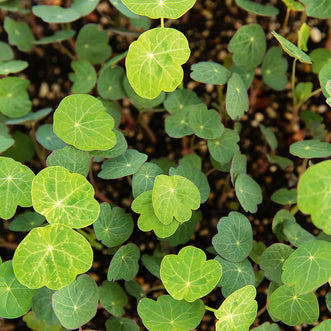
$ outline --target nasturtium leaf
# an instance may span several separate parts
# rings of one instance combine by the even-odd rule
[[[109,0],[112,5],[122,14],[130,18],[137,18],[140,16],[134,13],[123,4],[122,0]]]
[[[275,163],[279,165],[282,169],[284,169],[292,165],[293,165],[293,161],[287,158],[275,155],[266,154],[267,158],[270,163]]]
[[[7,261],[0,265],[0,315],[2,318],[9,319],[17,318],[23,315],[28,312],[31,306],[32,302],[32,298],[35,293],[35,290],[32,290],[21,284],[17,279],[15,275],[13,270],[12,261]]]
[[[80,327],[85,324],[93,318],[97,311],[98,299],[99,297],[98,288],[94,280],[85,274],[81,276],[65,287],[58,290],[53,294],[52,303],[54,311],[58,319],[63,326],[68,329],[75,329]]]
[[[237,178],[241,173],[247,173],[247,161],[246,156],[240,153],[240,151],[237,151],[234,155],[231,163],[231,167],[230,171],[231,179],[232,184],[234,185]]]
[[[331,266],[330,262],[331,256],[331,243],[318,240],[307,242],[299,247],[285,262],[282,268],[283,268],[282,281],[288,286],[295,285],[295,289],[297,293],[303,294],[311,291],[325,283],[331,277]]]
[[[309,16],[318,18],[323,19],[327,19],[331,17],[331,3],[327,0],[321,0],[317,2],[313,0],[300,0],[302,3],[307,4],[306,11],[307,15]]]
[[[263,5],[250,0],[235,0],[236,4],[240,7],[248,11],[258,15],[265,16],[273,16],[278,15],[279,11],[276,7],[269,5]]]
[[[52,110],[52,108],[45,108],[35,112],[31,112],[26,115],[25,116],[13,119],[9,119],[4,123],[13,125],[18,124],[34,124],[36,123],[48,115]]]
[[[221,286],[223,296],[227,297],[237,290],[247,285],[255,285],[255,275],[254,270],[250,262],[246,259],[241,262],[236,263],[225,260],[219,256],[215,257],[215,259],[221,265],[222,269],[222,276],[219,282],[218,282],[217,286]]]
[[[109,38],[105,30],[99,30],[97,24],[86,24],[79,32],[76,42],[76,51],[78,56],[80,60],[85,60],[93,64],[98,64],[103,62],[109,58],[111,54],[111,48],[108,44]]]
[[[60,166],[65,168],[71,172],[69,173],[76,173],[80,174],[85,177],[87,176],[89,169],[89,165],[90,161],[88,152],[76,149],[74,146],[66,145],[63,149],[59,149],[52,152],[48,157],[46,161],[48,167],[56,166]]]
[[[212,242],[213,246],[219,255],[225,259],[231,262],[239,262],[244,260],[250,253],[252,249],[253,245],[253,236],[252,227],[249,220],[242,214],[238,212],[230,212],[227,217],[223,217],[218,221],[217,227],[218,233],[212,238]]]
[[[133,280],[128,280],[130,281],[125,281],[124,286],[127,293],[132,296],[136,298],[138,302],[143,298],[146,297],[146,296],[143,289],[142,288],[137,282]]]
[[[60,103],[54,114],[54,120],[53,125],[55,134],[68,144],[73,145],[79,149],[88,151],[95,150],[106,150],[112,148],[116,143],[116,137],[113,131],[114,125],[114,120],[109,114],[104,111],[105,109],[101,101],[90,95],[77,94],[65,97]]]
[[[265,250],[267,248],[266,245],[262,242],[257,241],[253,240],[253,248],[249,256],[251,260],[257,264],[260,264],[260,259],[262,254]]]
[[[331,313],[331,293],[330,291],[326,294],[325,299],[325,301],[328,309]]]
[[[5,16],[4,28],[8,34],[9,43],[12,45],[17,46],[18,49],[23,52],[27,52],[33,48],[34,44],[33,43],[35,39],[30,27],[26,22],[22,22],[16,21],[12,19],[8,16]]]
[[[192,212],[191,210],[195,210],[199,208],[200,204],[200,193],[198,189],[191,181],[184,177],[176,175],[173,176],[159,175],[155,179],[152,195],[153,206],[155,214],[162,223],[166,225],[172,222],[174,217],[180,223],[187,221],[191,218]]]
[[[60,325],[59,321],[56,325],[51,325],[45,322],[38,319],[34,311],[33,310],[28,313],[24,315],[22,319],[31,330],[53,331],[67,331]]]
[[[285,188],[281,188],[281,189],[276,190],[270,197],[273,202],[284,205],[293,204],[295,204],[297,201],[297,190],[295,189],[291,189],[289,190]]]
[[[325,88],[328,95],[327,100],[326,99],[327,104],[331,107],[331,79],[329,79],[326,84]]]
[[[29,211],[25,212],[18,215],[17,215],[14,220],[11,221],[9,225],[9,229],[12,231],[29,231],[36,227],[40,225],[45,222],[45,217],[35,212]]]
[[[120,279],[129,280],[135,277],[139,269],[138,261],[140,257],[140,251],[138,247],[134,244],[131,243],[121,247],[115,254],[112,259],[109,266],[107,277],[108,281],[115,281]]]
[[[86,272],[92,266],[93,256],[93,251],[88,241],[81,235],[70,228],[61,224],[52,224],[47,226],[32,229],[19,245],[15,252],[13,260],[13,265],[14,271],[19,281],[24,285],[30,288],[38,288],[45,286],[51,289],[59,289],[69,284],[75,279],[77,275]]]
[[[176,167],[176,163],[172,160],[171,160],[167,157],[162,157],[155,159],[151,159],[151,162],[158,165],[163,171],[164,173],[168,173],[170,168],[172,167]]]
[[[163,255],[158,248],[156,248],[153,253],[153,255],[149,255],[145,254],[142,255],[141,259],[144,265],[149,272],[157,278],[161,279],[160,274],[160,266],[162,261]]]
[[[9,61],[13,59],[14,57],[14,53],[11,47],[6,43],[2,41],[0,41],[0,62],[7,61]]]
[[[291,144],[290,149],[290,153],[293,155],[298,156],[302,158],[322,158],[327,157],[331,155],[331,144],[326,142],[322,142],[318,140],[302,140]]]
[[[0,153],[5,151],[9,148],[14,145],[15,141],[9,133],[9,129],[4,123],[0,123]]]
[[[190,125],[189,120],[189,115],[192,108],[191,104],[188,106],[184,106],[181,110],[177,112],[173,115],[167,117],[165,121],[165,128],[166,132],[170,137],[175,138],[181,138],[187,135],[189,135],[193,134],[193,131]]]
[[[176,19],[183,15],[195,4],[196,0],[184,0],[179,2],[176,0],[166,0],[162,1],[156,0],[141,0],[138,2],[134,0],[122,0],[125,6],[127,6],[130,10],[136,14],[140,15],[147,16],[153,19],[160,18],[169,18]]]
[[[314,85],[310,82],[301,82],[296,85],[294,92],[295,101],[297,102],[299,101],[301,102],[309,98],[312,92],[313,86]],[[302,117],[302,114],[299,115]],[[304,115],[303,116],[304,118]]]
[[[132,189],[133,197],[135,198],[141,194],[142,193],[153,189],[153,187],[156,176],[163,174],[164,174],[161,168],[155,164],[150,162],[145,162],[141,167],[133,176],[132,179]]]
[[[48,222],[52,224],[55,223],[64,224],[73,228],[80,228],[85,227],[93,223],[98,217],[100,208],[98,203],[94,198],[94,187],[87,181],[85,177],[79,174],[71,174],[67,169],[60,166],[54,167],[48,167],[40,171],[33,180],[32,187],[32,200],[34,209],[41,214],[45,216]]]
[[[99,289],[100,304],[110,313],[115,316],[121,317],[124,313],[124,308],[128,302],[128,298],[125,292],[122,288],[118,283],[108,281],[104,281]]]
[[[199,105],[192,106],[189,115],[189,120],[190,126],[195,134],[199,137],[205,139],[214,139],[219,137],[222,135],[224,128],[223,123],[222,125],[220,114],[216,110],[212,109],[208,110],[207,106],[204,104],[197,104]]]
[[[229,68],[232,73],[236,73],[240,76],[246,87],[247,90],[251,85],[255,74],[255,68],[248,70],[243,66],[239,66],[233,65]]]
[[[34,178],[34,174],[28,167],[17,162],[10,158],[4,157],[0,157],[0,198],[1,202],[0,207],[0,217],[4,219],[9,219],[15,214],[17,206],[28,207],[32,206],[31,193],[31,188],[32,182]]]
[[[316,48],[318,49],[314,49],[309,55],[313,63],[312,66],[312,71],[316,74],[318,74],[324,65],[331,61],[331,51],[325,48]]]
[[[44,124],[40,126],[39,126],[36,132],[36,138],[39,143],[45,148],[52,151],[55,150],[64,148],[66,145],[64,141],[62,140],[54,133],[52,124]]]
[[[280,331],[279,327],[278,325],[273,323],[273,324],[268,323],[270,322],[266,322],[264,323],[258,327],[257,327],[251,330],[260,331]]]
[[[312,234],[300,226],[298,223],[289,221],[284,223],[283,231],[285,236],[287,237],[287,239],[293,246],[298,247],[309,241],[316,240],[316,237]]]
[[[91,13],[96,7],[98,3],[101,0],[74,0],[72,6],[71,4],[71,8],[79,12],[82,17],[87,15]]]
[[[246,174],[242,173],[237,178],[235,184],[235,192],[238,199],[243,209],[247,212],[255,213],[257,210],[257,205],[261,203],[263,199],[261,189],[257,182]]]
[[[174,114],[178,112],[184,108],[185,106],[198,104],[203,102],[202,101],[197,95],[195,92],[187,89],[176,89],[176,90],[170,93],[168,93],[166,98],[164,101],[164,106],[167,111],[172,114]]]
[[[270,147],[272,151],[277,149],[278,145],[278,142],[276,136],[272,130],[270,128],[266,127],[262,124],[260,124],[260,129],[263,135]]]
[[[232,73],[224,66],[214,62],[207,62],[203,61],[192,65],[191,68],[192,71],[190,75],[192,79],[206,84],[221,85],[226,84],[229,79]]]
[[[97,238],[99,240],[107,247],[115,247],[122,244],[124,242],[129,238],[133,231],[133,221],[131,215],[124,212],[124,210],[118,207],[111,208],[108,203],[102,203],[100,206],[100,213],[98,218],[93,224],[94,231]]]
[[[52,296],[55,291],[51,290],[46,287],[43,287],[38,289],[32,299],[32,309],[36,315],[37,318],[41,321],[43,321],[50,325],[57,325],[59,322],[54,312],[52,305]]]
[[[59,42],[69,39],[75,35],[75,30],[67,29],[69,30],[62,30],[56,31],[53,35],[42,38],[38,40],[36,40],[32,43],[39,45],[43,45],[52,43]]]
[[[162,282],[167,290],[174,299],[179,300],[183,299],[189,302],[192,302],[210,293],[216,285],[220,278],[222,273],[222,269],[219,263],[214,260],[210,260],[206,261],[206,255],[202,250],[192,246],[186,246],[179,251],[178,255],[169,254],[164,257],[161,263],[160,273]]]
[[[105,324],[106,328],[106,331],[114,331],[112,330],[121,331],[139,331],[139,328],[135,322],[127,318],[119,317],[112,316],[111,318],[107,320]],[[120,0],[116,0],[118,1]]]
[[[261,26],[257,24],[252,24],[250,25],[246,25],[241,27],[232,38],[230,42],[228,47],[230,52],[234,53],[233,56],[233,60],[236,65],[242,65],[248,70],[256,67],[262,62],[266,48],[265,34]]]
[[[83,60],[76,61],[71,61],[71,67],[75,73],[69,73],[69,78],[73,83],[72,92],[76,94],[81,93],[87,93],[91,91],[94,87],[96,83],[97,77],[96,72],[92,64],[87,61]]]
[[[331,160],[327,160],[319,163],[307,169],[300,179],[298,186],[298,208],[304,213],[311,214],[312,220],[315,226],[323,230],[326,234],[331,234],[331,214],[330,210],[331,206],[331,195],[330,191],[331,179]]]
[[[249,326],[254,322],[257,312],[257,303],[254,299],[256,295],[256,291],[255,287],[251,285],[247,285],[233,293],[224,300],[222,304],[215,313],[215,315],[218,320],[216,323],[216,331],[230,331],[234,330],[239,331],[244,331],[248,330]]]
[[[268,86],[277,91],[280,91],[286,88],[287,83],[287,79],[286,74],[288,66],[288,63],[286,59],[282,57],[282,50],[278,47],[271,47],[266,54],[261,68],[263,80]]]
[[[175,175],[181,176],[186,178],[192,182],[198,189],[200,193],[200,202],[201,204],[207,201],[208,198],[210,193],[210,188],[206,175],[201,171],[197,169],[186,166],[178,166],[180,167],[170,169],[169,174],[170,176]]]
[[[260,268],[265,272],[265,277],[274,282],[278,284],[282,284],[281,276],[283,271],[282,272],[282,267],[286,259],[293,253],[293,249],[291,247],[281,243],[275,243],[266,249],[261,256],[260,261]]]
[[[310,330],[315,331],[326,331],[330,330],[331,326],[331,319],[326,319],[328,320],[325,320],[320,323],[312,329]]]
[[[116,102],[107,100],[100,98],[99,99],[103,104],[105,108],[105,111],[112,116],[115,122],[115,128],[118,128],[120,124],[122,115],[121,110],[119,106]],[[123,134],[122,135],[123,137]]]
[[[303,63],[308,63],[308,64],[312,63],[312,62],[309,56],[294,44],[289,41],[285,38],[277,33],[278,32],[273,31],[272,33],[273,35],[278,41],[285,52],[292,57],[293,57]]]
[[[222,135],[218,138],[210,140],[208,140],[208,146],[211,156],[218,162],[223,163],[227,163],[231,161],[235,152],[239,150],[239,145],[238,147],[237,142],[239,142],[240,138],[237,132],[231,129],[225,128]]]
[[[32,7],[32,11],[36,16],[41,18],[44,22],[51,23],[67,23],[72,22],[80,18],[80,14],[77,10],[70,8],[64,8],[59,6],[53,5],[38,5]]]
[[[229,116],[233,119],[238,119],[244,115],[245,111],[247,111],[249,107],[249,103],[247,90],[244,82],[241,77],[237,73],[233,73],[231,77],[228,82],[228,85],[226,97],[226,110]]]
[[[99,76],[97,85],[97,89],[100,96],[105,99],[116,100],[121,99],[125,96],[125,92],[123,86],[123,79],[125,75],[123,68],[118,66],[114,67],[108,66],[102,70]]]
[[[319,313],[319,307],[317,299],[313,293],[302,294],[304,295],[299,294],[295,291],[294,287],[288,287],[284,285],[274,291],[269,298],[268,303],[268,310],[271,314],[284,323],[290,326],[294,326],[298,325],[302,323],[313,324],[318,319]]]
[[[155,214],[153,206],[152,197],[152,190],[146,191],[141,194],[135,198],[133,202],[131,207],[134,212],[141,214],[138,220],[138,226],[140,230],[145,232],[153,230],[158,237],[162,238],[166,238],[173,234],[179,226],[179,222],[173,218],[170,223],[166,224],[162,223]]]
[[[136,173],[139,169],[147,160],[147,154],[141,153],[136,150],[132,149],[127,149],[124,153],[117,157],[110,159],[106,160],[102,165],[102,170],[98,173],[98,177],[105,179],[112,179],[124,177]]]
[[[205,311],[203,302],[201,300],[197,300],[191,303],[183,300],[179,301],[168,295],[162,295],[157,298],[157,302],[151,299],[145,298],[140,301],[137,308],[139,315],[147,329],[151,331],[187,331],[195,329],[201,321]]]
[[[327,99],[329,96],[329,95],[326,89],[327,81],[330,79],[331,75],[331,63],[329,62],[328,61],[322,68],[319,73],[319,77],[320,85],[322,89],[324,95]]]
[[[182,82],[183,76],[183,70],[181,66],[188,60],[190,53],[190,49],[186,37],[178,30],[171,28],[154,28],[143,33],[135,42],[131,43],[126,59],[127,76],[135,92],[142,97],[152,99],[158,96],[162,90],[169,92],[173,91]],[[177,0],[175,6],[179,6]]]
[[[295,223],[295,217],[289,211],[285,209],[282,209],[278,211],[274,217],[272,224],[272,230],[273,232],[277,237],[279,241],[286,240],[288,238],[284,235],[283,231],[284,223],[289,221]]]
[[[2,63],[0,61],[0,75],[7,75],[11,73],[16,73],[21,71],[28,67],[28,62],[19,60],[15,60],[11,61]]]
[[[202,166],[202,162],[201,157],[194,153],[190,153],[192,154],[187,154],[182,157],[178,162],[179,165],[187,166],[193,168],[200,170],[201,170]]]
[[[282,0],[282,1],[286,6],[289,9],[295,11],[304,11],[305,9],[305,8],[301,3],[296,0]]]
[[[30,83],[29,81],[21,78],[15,77],[7,77],[0,80],[0,111],[5,115],[9,117],[20,117],[25,115],[31,110],[32,104],[29,98],[28,94],[27,89]]]

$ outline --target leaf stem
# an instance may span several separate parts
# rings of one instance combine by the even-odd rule
[[[207,177],[212,173],[217,170],[215,167],[214,167],[210,169],[205,173],[206,177]]]
[[[308,100],[312,97],[320,93],[321,91],[322,93],[322,88],[318,88],[320,89],[317,89],[313,91],[312,92],[311,94],[304,99],[298,104],[298,108],[302,108],[300,107]]]
[[[293,95],[293,103],[294,105],[294,101],[295,97],[294,95],[295,89],[295,81],[296,69],[296,65],[297,59],[295,58],[292,65],[291,83],[291,88]]]
[[[98,250],[102,250],[103,249],[103,245],[102,245],[98,242],[97,242],[92,233],[94,233],[93,231],[89,231],[89,233],[88,233],[83,230],[78,228],[78,229],[75,230],[80,233],[82,235],[88,240],[92,247],[93,247]]]
[[[217,310],[206,305],[205,304],[205,309],[211,312],[215,313]]]
[[[283,25],[282,30],[282,36],[285,36],[286,32],[286,29],[287,27],[290,14],[290,10],[291,9],[287,8],[286,14]]]
[[[164,28],[164,19],[165,18],[161,17],[161,28]]]

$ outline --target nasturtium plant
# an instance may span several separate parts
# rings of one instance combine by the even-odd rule
[[[82,60],[77,60],[79,61],[74,61],[70,64],[74,72],[69,74],[69,79],[73,82],[72,91],[74,93],[88,93],[95,85],[97,80],[97,76],[94,68],[92,64],[91,65],[88,61]]]
[[[32,6],[32,11],[35,15],[39,17],[44,21],[50,23],[65,23],[72,22],[76,20],[80,17],[80,13],[74,9],[70,8],[65,8],[57,6],[43,5]]]
[[[222,65],[218,63],[212,62],[199,62],[191,66],[192,71],[190,75],[192,79],[196,80],[196,81],[208,84],[221,85],[226,84],[230,77],[232,72]]]

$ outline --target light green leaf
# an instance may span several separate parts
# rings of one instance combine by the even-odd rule
[[[331,184],[331,160],[327,160],[319,163],[307,169],[300,179],[298,185],[298,208],[304,213],[311,214],[312,220],[315,226],[323,230],[326,234],[331,234],[331,194],[330,190]]]
[[[80,18],[80,13],[76,10],[72,8],[65,8],[55,5],[38,5],[32,7],[32,11],[36,16],[41,18],[44,22],[51,23],[67,23],[75,21],[79,18]]]
[[[285,52],[292,57],[293,57],[303,63],[308,63],[308,64],[312,63],[312,62],[309,56],[299,48],[288,40],[277,33],[278,32],[273,31],[272,33],[273,35],[278,41],[282,47]]]
[[[14,145],[15,141],[9,133],[9,129],[4,123],[0,123],[0,153],[8,149],[9,148]]]
[[[69,73],[69,78],[73,83],[72,92],[76,94],[81,93],[87,93],[91,91],[94,87],[96,83],[97,77],[96,72],[92,64],[87,61],[83,60],[76,61],[71,61],[71,67],[75,73]]]
[[[222,286],[222,296],[227,297],[237,290],[247,285],[255,285],[255,275],[254,270],[250,262],[246,259],[241,262],[236,263],[227,261],[223,259],[219,256],[215,257],[215,259],[221,265],[222,269],[222,276],[217,286]]]
[[[10,60],[14,59],[14,53],[11,47],[6,43],[2,41],[0,41],[0,62],[10,61]]]
[[[325,320],[320,323],[312,329],[310,330],[315,331],[328,331],[331,327],[331,319],[326,319],[328,320]]]
[[[190,153],[192,154],[187,154],[182,157],[178,162],[179,165],[187,166],[193,168],[200,170],[201,170],[202,166],[202,162],[201,157],[194,153]]]
[[[182,33],[175,29],[169,28],[154,28],[140,35],[137,41],[130,44],[129,51],[126,58],[127,77],[136,93],[142,97],[152,99],[158,96],[162,90],[169,92],[173,91],[182,82],[183,76],[183,70],[181,66],[188,60],[190,54],[190,50],[187,39]],[[176,7],[178,5],[176,0]]]
[[[43,287],[38,289],[32,299],[32,309],[36,316],[40,321],[43,321],[50,325],[57,325],[59,322],[54,312],[52,305],[52,296],[55,291],[51,290],[46,287]]]
[[[215,313],[215,315],[218,320],[216,324],[216,331],[234,331],[232,330],[241,331],[246,331],[253,322],[256,316],[257,312],[257,303],[254,299],[256,295],[256,291],[255,287],[251,285],[247,285],[233,293],[224,300],[222,304]]]
[[[25,116],[13,119],[10,119],[5,122],[7,124],[15,125],[16,124],[34,124],[48,115],[52,110],[52,108],[45,108],[35,112],[31,112],[29,113]]]
[[[122,14],[130,18],[137,18],[140,16],[134,13],[130,10],[123,4],[122,0],[109,0],[112,5]]]
[[[205,139],[214,139],[219,137],[222,135],[224,128],[223,123],[222,125],[220,114],[216,110],[212,109],[208,110],[207,106],[204,104],[198,104],[200,105],[191,106],[191,109],[189,113],[189,120],[190,126],[195,134],[199,137]]]
[[[31,50],[34,46],[33,42],[34,42],[35,39],[30,27],[26,22],[22,22],[16,21],[12,19],[8,16],[5,16],[4,28],[8,34],[9,43],[12,45],[17,46],[18,49],[23,52],[27,52]]]
[[[45,217],[35,212],[29,211],[27,211],[16,216],[14,220],[11,221],[9,225],[9,229],[12,231],[18,231],[20,232],[29,231],[45,222]]]
[[[183,300],[179,301],[174,299],[168,295],[162,295],[157,298],[157,301],[146,298],[139,301],[138,308],[138,313],[146,327],[151,331],[187,331],[195,329],[201,321],[205,311],[203,302],[200,300],[190,303]]]
[[[115,254],[112,259],[109,266],[107,277],[108,281],[115,281],[120,279],[129,280],[135,277],[139,269],[138,261],[140,257],[140,251],[138,247],[134,244],[131,243],[121,247]]]
[[[301,82],[297,84],[295,88],[294,95],[296,102],[300,101],[301,102],[309,98],[312,92],[313,86],[314,85],[310,82]]]
[[[36,316],[35,312],[34,311],[30,311],[30,312],[23,316],[23,320],[31,330],[53,331],[67,331],[59,324],[61,323],[57,323],[56,325],[50,325],[48,324],[44,321],[39,320]]]
[[[121,317],[124,313],[124,308],[128,302],[128,298],[126,294],[122,288],[119,284],[114,282],[104,281],[99,289],[100,299],[100,304],[110,313],[115,316]]]
[[[311,28],[305,23],[303,23],[300,28],[298,32],[298,47],[304,51],[307,52],[308,50],[307,44],[308,42]]]
[[[314,294],[315,293],[310,293],[302,295],[296,293],[294,287],[288,287],[284,285],[274,291],[269,298],[268,303],[268,311],[274,316],[280,320],[287,325],[294,326],[298,325],[302,323],[313,324],[318,318],[319,313],[319,309],[318,302]]]
[[[264,323],[258,327],[251,330],[260,331],[280,331],[279,326],[276,324],[271,324],[268,322],[266,322]]]
[[[62,140],[57,136],[55,134],[53,130],[53,125],[51,124],[44,124],[40,126],[39,126],[36,132],[36,138],[39,143],[45,148],[49,150],[55,150],[64,148],[66,145],[63,140]]]
[[[208,140],[208,146],[211,156],[218,162],[222,163],[226,163],[231,161],[235,152],[239,150],[239,145],[238,147],[237,142],[239,142],[240,138],[237,132],[231,129],[225,128],[222,135],[218,138],[210,140]]]
[[[318,49],[314,49],[309,55],[313,63],[312,66],[312,71],[316,74],[318,74],[324,65],[331,61],[331,51],[325,48],[316,48]]]
[[[97,24],[85,24],[79,32],[76,42],[76,52],[80,60],[85,60],[93,64],[99,64],[103,62],[109,58],[111,54],[111,48],[108,44],[109,38],[106,31],[102,30],[99,30]]]
[[[248,0],[235,0],[236,4],[240,7],[248,11],[258,15],[265,16],[273,16],[278,15],[279,11],[276,7],[269,5],[264,5]]]
[[[172,114],[174,114],[182,110],[185,106],[198,104],[203,102],[197,95],[195,92],[187,89],[176,89],[176,90],[172,92],[167,94],[166,98],[164,101],[164,106],[167,111]]]
[[[249,221],[245,216],[238,212],[230,212],[229,216],[221,218],[218,223],[217,226],[218,233],[212,238],[212,242],[213,246],[219,255],[220,255],[225,259],[232,262],[239,262],[245,259],[250,253],[252,249],[253,245],[253,234],[251,225]]]
[[[39,288],[43,286],[56,290],[69,284],[75,279],[77,275],[86,272],[92,266],[93,256],[93,252],[91,246],[85,238],[70,228],[61,224],[52,224],[47,226],[33,229],[23,240],[19,245],[15,252],[13,260],[13,266],[15,274],[20,282],[24,285],[30,288]]]
[[[253,24],[247,25],[241,27],[231,39],[228,47],[230,52],[234,53],[233,56],[233,60],[236,65],[242,65],[248,70],[256,67],[262,62],[266,48],[265,34],[261,26],[257,24]]]
[[[288,238],[284,235],[283,231],[284,223],[289,221],[295,223],[295,218],[289,211],[285,209],[282,209],[278,211],[274,217],[272,224],[272,230],[275,234],[277,237],[279,241],[286,240]]]
[[[192,71],[190,75],[192,79],[206,84],[221,85],[226,84],[229,79],[232,73],[224,66],[214,62],[206,62],[202,61],[192,65],[191,68]]]
[[[331,77],[331,63],[329,62],[328,61],[322,68],[319,73],[319,77],[320,85],[322,89],[324,95],[327,99],[329,96],[329,95],[326,89],[327,82]]]
[[[323,241],[318,240],[314,241],[310,241],[302,245],[287,259],[282,267],[284,271],[282,275],[282,281],[288,286],[295,285],[296,292],[302,294],[309,292],[319,287],[331,277],[331,266],[330,262],[331,256],[331,243]]]
[[[72,6],[71,4],[71,8],[79,12],[82,17],[87,15],[91,13],[96,7],[99,2],[99,0],[74,0]]]
[[[331,3],[327,0],[321,0],[317,2],[313,0],[300,0],[302,3],[307,4],[306,11],[307,15],[310,16],[322,19],[327,19],[331,17]]]
[[[247,212],[255,213],[257,210],[257,205],[261,203],[263,199],[261,189],[257,182],[250,177],[246,174],[242,173],[237,178],[235,184],[235,192],[238,199],[243,209]]]
[[[145,232],[153,230],[158,237],[162,238],[166,238],[173,234],[179,226],[179,222],[173,218],[170,223],[166,224],[162,223],[155,214],[152,201],[152,190],[146,191],[135,198],[133,202],[131,207],[134,212],[141,214],[138,220],[138,226],[140,230]]]
[[[7,75],[11,73],[16,73],[21,71],[27,68],[28,66],[28,62],[19,60],[15,60],[11,61],[2,63],[0,61],[0,75]]]
[[[200,194],[198,188],[189,180],[181,176],[176,175],[172,176],[160,175],[155,178],[155,180],[152,195],[153,206],[155,214],[160,221],[161,222],[166,225],[172,222],[174,217],[180,223],[187,221],[191,218],[192,212],[191,210],[197,210],[200,206]]]
[[[106,67],[100,72],[97,85],[97,89],[100,96],[105,99],[116,100],[121,99],[125,96],[125,92],[123,86],[123,79],[125,75],[123,68],[118,66],[114,67],[110,66]]]
[[[325,300],[328,310],[331,311],[331,293],[330,291],[326,294],[325,299]]]
[[[112,330],[121,331],[139,331],[139,328],[135,322],[127,318],[119,317],[112,316],[111,318],[106,321],[106,331],[114,331]],[[116,0],[118,1],[120,0]]]
[[[284,205],[293,204],[295,204],[297,201],[297,190],[295,189],[291,189],[289,190],[285,188],[284,188],[276,190],[273,194],[272,194],[270,198],[273,202]]]
[[[240,153],[240,151],[237,151],[234,155],[231,163],[231,167],[230,171],[231,179],[232,184],[234,185],[237,178],[241,173],[247,173],[247,161],[246,156]]]
[[[112,148],[116,143],[116,137],[113,131],[114,125],[114,121],[112,117],[104,111],[104,107],[101,101],[90,95],[78,94],[65,97],[60,103],[54,114],[54,120],[53,125],[55,134],[68,144],[73,145],[79,149],[89,151],[98,149],[99,150],[106,150]]]
[[[184,107],[173,115],[167,117],[165,121],[165,128],[166,132],[170,137],[175,138],[181,138],[187,135],[189,135],[193,134],[193,131],[190,125],[189,120],[189,115],[192,108],[192,106],[190,105]]]
[[[17,162],[10,158],[4,157],[0,157],[0,198],[1,202],[0,207],[0,217],[5,219],[9,219],[15,214],[17,206],[28,207],[32,206],[31,195],[31,188],[32,182],[34,178],[34,174],[28,167]]]
[[[298,11],[304,11],[305,9],[303,5],[295,0],[282,0],[282,1],[287,7],[288,8],[291,10]]]
[[[32,298],[35,293],[35,290],[32,290],[21,284],[17,279],[14,273],[12,265],[12,261],[7,261],[0,265],[0,317],[7,319],[12,319],[17,318],[23,315],[29,311],[32,303]]]
[[[80,174],[85,177],[87,176],[89,169],[90,161],[88,152],[79,150],[72,146],[66,145],[63,149],[59,149],[52,152],[48,157],[46,161],[48,167],[56,166],[60,166],[65,168],[71,172],[69,173],[76,173]]]
[[[110,205],[106,203],[102,203],[100,206],[100,213],[98,218],[93,224],[94,231],[97,238],[99,240],[107,247],[115,247],[120,245],[124,242],[129,238],[133,231],[133,221],[131,215],[124,212],[124,210],[118,207],[115,207],[111,209]]]
[[[237,73],[233,73],[231,77],[228,82],[228,87],[226,97],[226,110],[228,114],[233,120],[238,119],[244,115],[245,111],[247,111],[249,107],[248,95],[245,83]]]
[[[147,16],[153,19],[160,18],[168,18],[177,19],[190,9],[195,4],[196,0],[184,0],[179,2],[176,0],[166,0],[162,1],[156,0],[141,0],[138,2],[134,0],[122,0],[123,3],[133,12],[139,15]]]
[[[102,170],[98,173],[98,177],[105,179],[112,179],[124,177],[136,173],[143,164],[147,159],[147,154],[141,153],[136,150],[128,149],[124,153],[117,157],[110,159],[106,160],[102,165]]]
[[[59,42],[69,39],[75,35],[75,30],[67,29],[69,30],[62,30],[56,31],[53,35],[42,38],[38,40],[33,41],[33,43],[39,45],[43,45],[52,43]]]
[[[326,142],[322,142],[318,140],[301,140],[303,141],[298,141],[290,145],[290,153],[293,155],[298,156],[302,158],[320,158],[327,157],[331,155],[331,144]]]
[[[220,264],[214,260],[210,260],[206,261],[206,255],[202,250],[191,246],[186,246],[180,250],[179,255],[169,254],[164,257],[161,263],[160,273],[162,282],[167,290],[175,300],[181,300],[183,299],[189,302],[192,302],[206,295],[212,291],[221,277],[222,271]]]
[[[303,228],[297,223],[289,221],[290,222],[285,222],[284,225],[283,231],[288,240],[293,246],[298,247],[309,241],[316,240],[316,238],[314,235],[307,231]]]
[[[93,223],[97,218],[99,214],[99,204],[94,198],[94,187],[87,181],[85,177],[79,174],[72,174],[66,169],[57,165],[56,167],[49,167],[44,169],[39,172],[33,181],[32,186],[32,200],[34,209],[38,212],[46,217],[49,223],[55,223],[64,224],[73,228],[80,228],[85,227]]]
[[[5,115],[9,117],[20,117],[27,114],[31,110],[32,104],[27,93],[27,89],[30,83],[29,81],[21,78],[13,77],[7,77],[0,80],[0,111]]]
[[[271,47],[266,54],[261,68],[263,80],[268,86],[277,91],[284,90],[287,84],[287,78],[286,73],[288,68],[288,64],[287,60],[282,57],[282,50],[278,47]]]
[[[58,319],[63,326],[68,329],[75,329],[80,327],[90,321],[95,315],[97,311],[98,299],[99,297],[98,288],[94,280],[85,274],[79,277],[67,286],[58,290],[53,294],[52,301],[52,305],[55,313]]]

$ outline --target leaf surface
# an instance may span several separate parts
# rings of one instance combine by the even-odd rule
[[[67,23],[72,22],[80,18],[80,12],[72,8],[65,8],[55,5],[38,5],[32,7],[32,11],[36,16],[41,18],[44,22],[51,23]]]
[[[191,68],[192,71],[190,75],[192,79],[206,84],[221,85],[226,84],[231,76],[231,72],[225,67],[215,62],[211,62],[203,61],[192,65]]]

